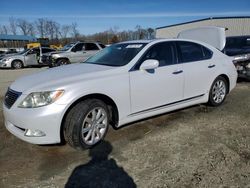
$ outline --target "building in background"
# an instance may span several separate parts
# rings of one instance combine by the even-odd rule
[[[0,34],[0,50],[5,51],[11,48],[12,49],[20,50],[24,48],[26,45],[28,43],[37,41],[37,39],[35,37],[23,35],[10,35]]]
[[[248,17],[213,17],[194,21],[178,24],[172,25],[156,28],[156,38],[176,38],[179,32],[185,30],[199,27],[210,26],[215,26],[227,28],[226,32],[226,36],[241,36],[250,35],[250,16],[246,16]]]

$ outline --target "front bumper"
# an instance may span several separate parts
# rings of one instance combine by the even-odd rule
[[[4,61],[0,60],[0,68],[11,68],[11,61]]]
[[[44,107],[28,109],[24,108],[18,108],[15,104],[9,109],[3,104],[3,111],[5,119],[5,125],[8,131],[17,137],[27,142],[35,144],[51,144],[60,143],[61,141],[60,133],[61,123],[63,117],[65,106],[63,105],[59,105],[54,103]],[[46,135],[34,137],[29,136],[25,136],[25,132],[29,129],[33,131],[39,130]]]

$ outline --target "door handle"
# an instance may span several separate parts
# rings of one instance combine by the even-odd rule
[[[179,71],[174,71],[173,74],[179,74],[183,72],[183,70],[177,70]]]
[[[216,66],[214,63],[213,65],[209,65],[208,68],[212,68]]]

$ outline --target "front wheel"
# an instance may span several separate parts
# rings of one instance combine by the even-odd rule
[[[67,59],[60,59],[56,62],[56,66],[66,65],[70,64],[70,61]]]
[[[23,64],[22,61],[18,60],[14,60],[11,65],[12,68],[15,69],[19,69],[23,68]]]
[[[216,78],[211,87],[209,94],[209,99],[208,104],[212,106],[218,106],[222,104],[226,98],[227,93],[228,89],[228,84],[225,78],[221,76],[220,76]]]
[[[108,130],[109,122],[109,114],[108,109],[106,104],[100,100],[96,99],[89,99],[79,103],[70,110],[66,117],[64,127],[64,137],[68,144],[77,149],[90,148],[99,143],[105,136]]]

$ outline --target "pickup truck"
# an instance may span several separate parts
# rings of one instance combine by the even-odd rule
[[[227,37],[226,41],[226,45],[224,50],[225,52],[228,56],[232,56],[234,58],[234,62],[236,66],[238,72],[238,76],[245,79],[250,80],[250,36],[230,36],[232,37]]]

